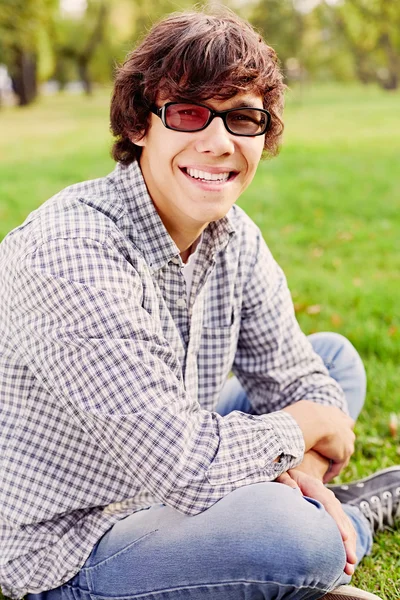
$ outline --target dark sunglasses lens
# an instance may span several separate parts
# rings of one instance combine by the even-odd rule
[[[247,108],[241,108],[236,110],[232,111],[227,114],[227,123],[229,128],[233,133],[241,135],[257,135],[265,132],[268,124],[267,115],[260,110]]]
[[[165,112],[165,119],[167,126],[175,130],[182,131],[195,131],[204,127],[208,120],[211,112],[205,107],[203,107],[193,104],[176,103],[168,106]]]

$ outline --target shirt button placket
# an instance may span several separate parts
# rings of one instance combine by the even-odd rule
[[[186,306],[186,299],[181,297],[176,300],[176,305],[180,308],[185,308]]]

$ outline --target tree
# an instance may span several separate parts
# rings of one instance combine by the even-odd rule
[[[283,65],[287,64],[288,59],[300,57],[302,49],[302,38],[304,31],[304,22],[303,15],[296,10],[292,0],[260,0],[250,16],[251,22],[259,29],[267,43],[271,45],[276,51]]]
[[[172,12],[177,12],[193,8],[194,4],[193,0],[136,0],[137,9],[135,19],[133,34],[134,39],[138,39],[146,31],[157,21],[166,15]],[[214,0],[217,5],[219,0]]]
[[[359,79],[365,83],[372,81],[377,81],[382,88],[389,90],[396,90],[400,84],[400,3],[396,0],[345,0],[340,6],[330,8],[334,12],[337,30],[342,34],[353,57],[356,73]]]
[[[106,0],[90,0],[86,12],[81,19],[65,18],[59,17],[52,30],[52,43],[56,61],[55,75],[62,85],[67,78],[68,64],[72,64],[76,67],[78,75],[83,84],[86,94],[92,94],[92,79],[90,67],[96,52],[100,45],[106,48],[109,52],[109,66],[111,66],[111,57],[112,53],[107,34],[110,3]]]
[[[298,0],[260,0],[249,15],[249,19],[260,32],[264,38],[276,51],[281,62],[287,80],[296,79],[302,81],[308,73],[313,73],[318,66],[315,61],[316,49],[321,46],[320,33],[316,25],[316,21],[312,13],[307,13],[302,10],[303,4]]]
[[[35,99],[37,92],[37,72],[38,50],[40,35],[43,30],[47,30],[54,15],[54,11],[58,5],[57,0],[0,0],[0,62],[6,64],[12,79],[14,90],[18,98],[19,106],[27,105]]]

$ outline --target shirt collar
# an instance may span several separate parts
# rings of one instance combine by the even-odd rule
[[[137,161],[127,166],[118,163],[108,179],[115,186],[126,209],[124,228],[128,228],[128,235],[141,252],[152,271],[157,271],[172,259],[181,261],[179,249],[169,234],[162,221],[147,190],[141,170]],[[223,249],[228,243],[231,236],[235,231],[229,213],[225,217],[208,225],[203,234],[203,242],[208,244],[208,254],[210,258]]]

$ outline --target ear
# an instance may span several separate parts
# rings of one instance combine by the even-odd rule
[[[134,136],[129,136],[130,141],[134,144],[140,147],[144,147],[146,144],[146,136],[144,135],[141,136],[137,134]]]

